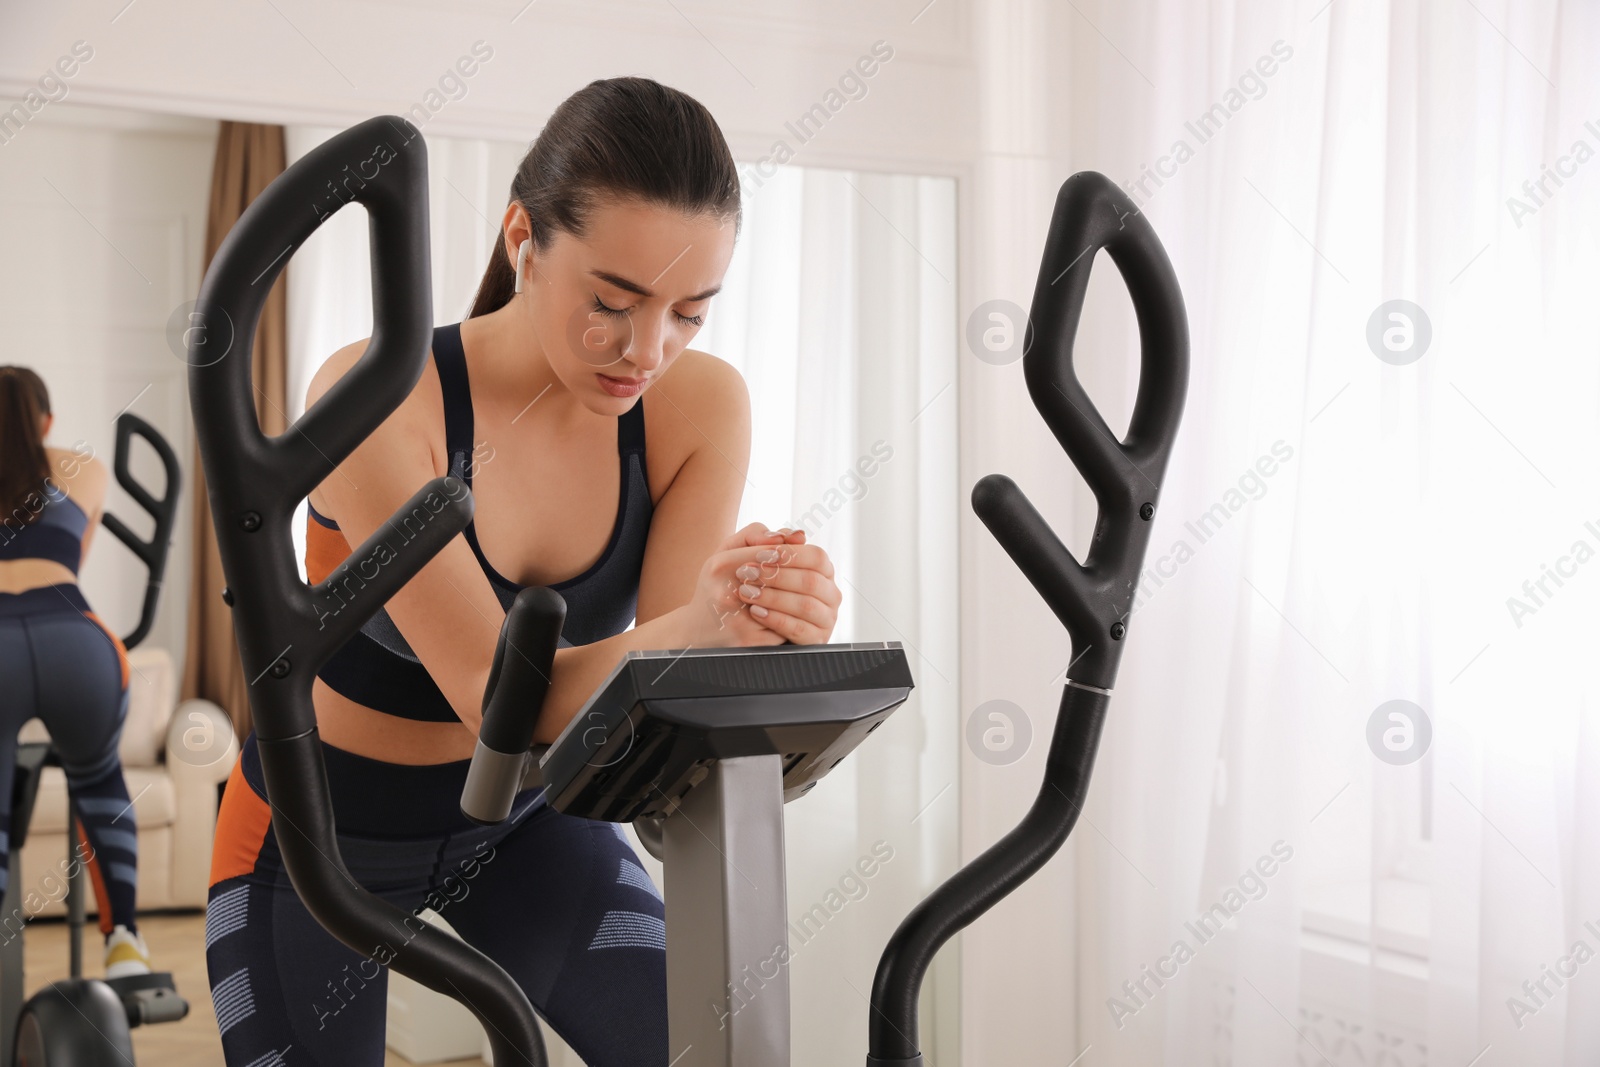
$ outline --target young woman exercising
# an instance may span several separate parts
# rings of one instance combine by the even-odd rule
[[[323,581],[425,481],[450,472],[472,486],[475,520],[395,596],[320,672],[313,694],[344,860],[362,886],[411,911],[429,906],[515,978],[548,1024],[595,1067],[667,1067],[663,902],[617,826],[557,814],[536,789],[523,792],[505,824],[486,829],[466,822],[458,808],[500,625],[518,589],[548,585],[566,598],[567,618],[536,740],[552,741],[627,650],[827,642],[841,601],[829,559],[800,534],[753,524],[730,535],[745,484],[751,437],[748,392],[735,369],[689,346],[722,282],[737,235],[741,191],[732,157],[713,118],[696,100],[644,78],[594,81],[559,106],[517,169],[498,241],[467,320],[434,330],[431,359],[410,397],[311,494],[306,565],[311,582]],[[209,975],[227,1062],[235,1067],[288,1063],[380,1067],[384,1057],[386,963],[404,948],[405,932],[363,954],[338,943],[309,915],[282,871],[252,733],[229,780],[219,821],[205,934]],[[309,405],[363,354],[365,340],[334,353],[309,386]]]
[[[109,479],[108,468],[88,451],[67,451],[44,444],[54,422],[47,388],[36,372],[20,366],[0,366],[0,894],[5,891],[18,730],[30,718],[42,719],[62,760],[69,792],[79,816],[79,855],[87,858],[105,942],[105,976],[118,977],[149,973],[147,948],[136,927],[137,839],[135,816],[120,763],[119,744],[127,709],[129,668],[123,643],[94,615],[76,580],[99,523]]]

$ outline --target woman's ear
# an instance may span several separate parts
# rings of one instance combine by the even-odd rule
[[[514,267],[519,266],[519,255],[522,247],[532,236],[531,220],[526,208],[514,199],[509,203],[501,221],[501,240],[506,251],[507,257]],[[530,258],[534,254],[531,248],[527,254]]]
[[[46,414],[41,417],[41,432],[40,434],[41,440],[47,438],[53,425],[54,418],[53,414]]]

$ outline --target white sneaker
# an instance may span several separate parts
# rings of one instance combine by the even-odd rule
[[[119,923],[107,937],[105,945],[105,977],[111,979],[151,973],[147,947],[141,935],[130,930]]]

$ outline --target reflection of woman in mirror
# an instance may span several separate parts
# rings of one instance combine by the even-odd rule
[[[61,760],[81,833],[74,855],[88,862],[105,946],[105,975],[112,978],[149,973],[147,948],[136,924],[137,834],[134,809],[125,781],[118,750],[128,702],[129,667],[124,647],[91,610],[76,580],[99,523],[110,476],[105,465],[86,451],[67,451],[44,444],[54,420],[46,385],[34,371],[20,366],[0,366],[0,894],[5,890],[18,729],[30,718],[41,719]]]
[[[742,378],[728,363],[689,347],[724,279],[740,222],[739,176],[720,129],[699,102],[644,78],[594,81],[559,106],[517,169],[490,261],[467,319],[434,330],[430,360],[409,398],[310,495],[306,564],[310,581],[337,580],[327,611],[362,602],[358,575],[340,576],[339,565],[427,480],[450,473],[472,486],[475,520],[349,640],[320,673],[313,692],[344,859],[359,882],[402,908],[434,907],[461,936],[507,969],[545,1019],[590,1065],[667,1065],[663,910],[659,892],[616,826],[557,814],[536,789],[521,793],[504,825],[474,827],[457,810],[500,626],[518,589],[549,585],[567,601],[566,625],[535,740],[552,742],[627,650],[826,643],[840,602],[830,559],[800,533],[753,524],[734,532],[750,451],[750,401]],[[305,910],[282,871],[252,733],[232,774],[220,818],[207,917],[208,967],[228,1064],[252,1064],[292,1044],[298,1061],[372,1067],[383,1063],[386,965],[402,944],[355,952],[332,939]],[[334,353],[313,378],[306,401],[313,404],[365,352],[366,339]],[[461,883],[448,897],[438,891],[447,875]]]

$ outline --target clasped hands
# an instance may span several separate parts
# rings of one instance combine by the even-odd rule
[[[734,533],[708,558],[698,578],[694,601],[687,605],[692,645],[734,647],[827,643],[837,622],[837,609],[843,598],[833,580],[834,567],[823,548],[805,542],[805,530],[770,530],[762,523],[753,523]]]

